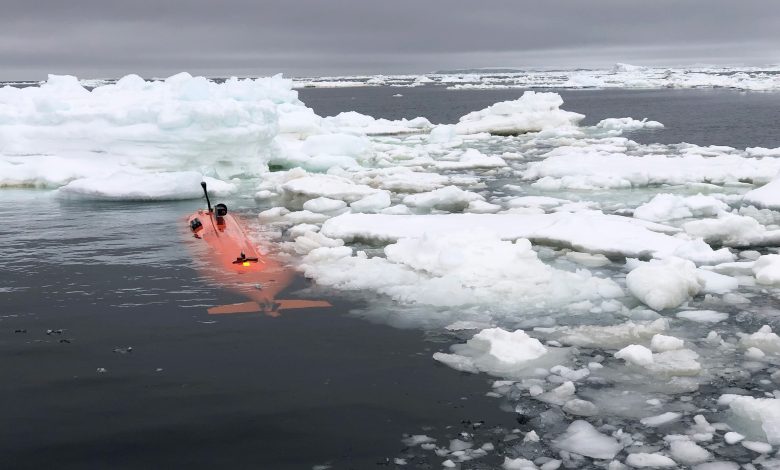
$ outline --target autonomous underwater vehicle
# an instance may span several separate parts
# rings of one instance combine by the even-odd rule
[[[208,314],[219,314],[259,312],[271,316],[278,316],[281,310],[323,307],[331,307],[330,302],[315,300],[284,300],[275,298],[297,278],[295,271],[272,255],[261,253],[248,236],[238,217],[229,214],[226,204],[216,204],[212,209],[206,182],[201,182],[209,209],[201,209],[189,216],[187,220],[190,231],[197,242],[192,244],[195,254],[200,260],[201,270],[206,277],[252,300],[245,302],[208,308]]]

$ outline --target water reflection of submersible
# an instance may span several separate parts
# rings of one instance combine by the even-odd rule
[[[226,205],[218,203],[212,208],[208,195],[206,183],[202,184],[207,202],[208,210],[201,209],[188,217],[188,225],[197,242],[194,247],[205,262],[204,269],[206,276],[227,287],[248,297],[252,301],[209,308],[208,313],[216,314],[261,312],[271,316],[277,316],[281,310],[331,306],[327,301],[296,300],[281,300],[276,298],[295,278],[295,271],[270,255],[261,254],[248,237],[238,218],[228,213]]]

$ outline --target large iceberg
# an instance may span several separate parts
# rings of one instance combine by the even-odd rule
[[[0,88],[0,160],[5,168],[0,180],[2,185],[57,185],[63,182],[59,179],[49,180],[35,156],[55,156],[78,165],[116,165],[160,171],[206,170],[223,177],[260,173],[274,148],[272,144],[279,131],[278,104],[287,103],[302,107],[290,81],[278,76],[268,78],[239,80],[234,78],[220,83],[182,73],[161,81],[148,81],[130,74],[114,83],[87,90],[72,76],[52,76],[39,87],[16,88],[8,86]]]

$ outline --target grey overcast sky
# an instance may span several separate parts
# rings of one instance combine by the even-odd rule
[[[120,0],[0,0],[0,80],[43,79],[47,73],[72,74],[85,78],[114,77],[132,73],[148,76],[165,76],[181,71],[212,76],[271,74],[281,72],[290,76],[428,72],[443,69],[489,67],[599,67],[621,62],[643,65],[680,65],[703,64],[760,65],[780,63],[780,0],[416,0]]]

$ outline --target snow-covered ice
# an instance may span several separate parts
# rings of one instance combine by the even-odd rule
[[[549,352],[537,339],[529,337],[523,330],[507,331],[497,327],[480,331],[464,344],[452,346],[453,354],[439,353],[434,354],[434,359],[458,370],[470,372],[476,372],[480,371],[500,376],[517,376]]]
[[[546,129],[571,126],[575,126],[585,116],[559,109],[564,102],[558,94],[527,91],[517,100],[497,103],[482,110],[470,113],[462,117],[455,127],[456,131],[461,134],[475,134],[483,132],[499,135],[510,135],[541,131]]]
[[[586,421],[578,420],[571,423],[565,433],[554,440],[553,444],[556,448],[570,452],[598,459],[613,459],[622,448],[622,445],[615,439],[609,436],[602,434]]]

